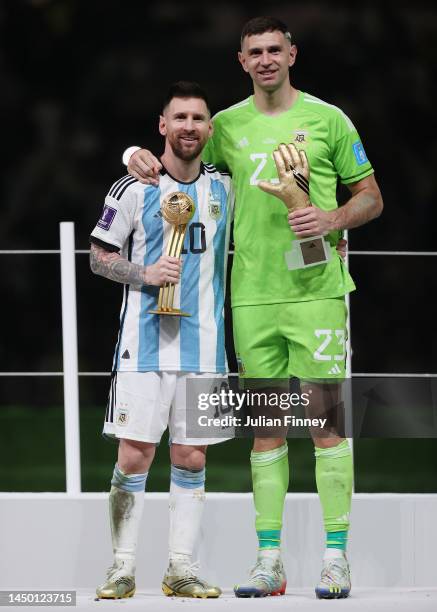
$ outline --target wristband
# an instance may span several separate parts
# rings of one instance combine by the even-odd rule
[[[125,150],[122,156],[122,163],[126,166],[128,166],[129,161],[132,155],[132,154],[141,149],[141,147],[135,146],[131,146]]]

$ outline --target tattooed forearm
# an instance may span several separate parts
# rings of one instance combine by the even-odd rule
[[[117,253],[109,252],[94,244],[91,244],[90,259],[90,266],[93,273],[123,284],[141,285],[145,284],[145,267],[130,262]]]

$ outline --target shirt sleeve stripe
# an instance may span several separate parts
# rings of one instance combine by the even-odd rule
[[[115,182],[111,187],[108,194],[110,196],[112,196],[114,192],[123,181],[130,177],[130,175],[128,174],[126,175],[125,175]]]
[[[117,246],[106,242],[91,235],[89,240],[89,242],[98,246],[109,252],[120,252],[120,247]]]
[[[340,179],[342,184],[347,184],[352,182],[356,182],[374,173],[374,170],[375,169],[371,168],[351,177],[343,178]]]

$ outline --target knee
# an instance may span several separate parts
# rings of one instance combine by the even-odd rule
[[[342,443],[344,439],[337,436],[333,436],[317,437],[313,436],[313,440],[315,448],[320,448],[322,449],[335,447]]]
[[[182,467],[189,470],[201,470],[205,467],[206,461],[206,454],[207,446],[191,446],[175,444],[172,444],[170,449],[171,463],[175,466]]]
[[[254,440],[253,451],[258,452],[264,452],[268,451],[273,450],[282,446],[285,444],[286,440],[285,438],[260,438],[256,437]]]
[[[121,439],[119,445],[118,460],[118,464],[121,470],[126,474],[139,473],[143,473],[148,471],[153,460],[156,447],[154,443],[147,443],[125,439]]]

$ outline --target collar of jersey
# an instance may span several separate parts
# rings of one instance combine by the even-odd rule
[[[162,167],[160,171],[160,175],[165,176],[163,175],[167,175],[174,181],[184,185],[189,185],[194,183],[198,180],[201,175],[205,173],[204,169],[204,165],[201,161],[200,167],[200,171],[198,175],[194,180],[187,182],[182,181],[172,176],[164,166],[162,163],[162,159],[161,161]]]
[[[278,114],[272,115],[267,114],[260,111],[256,106],[254,100],[254,94],[249,97],[250,102],[250,107],[253,113],[260,115],[269,120],[275,120],[279,118],[288,113],[294,113],[296,109],[300,106],[304,98],[304,93],[302,90],[298,90],[298,96],[296,100],[292,106],[286,110]]]

